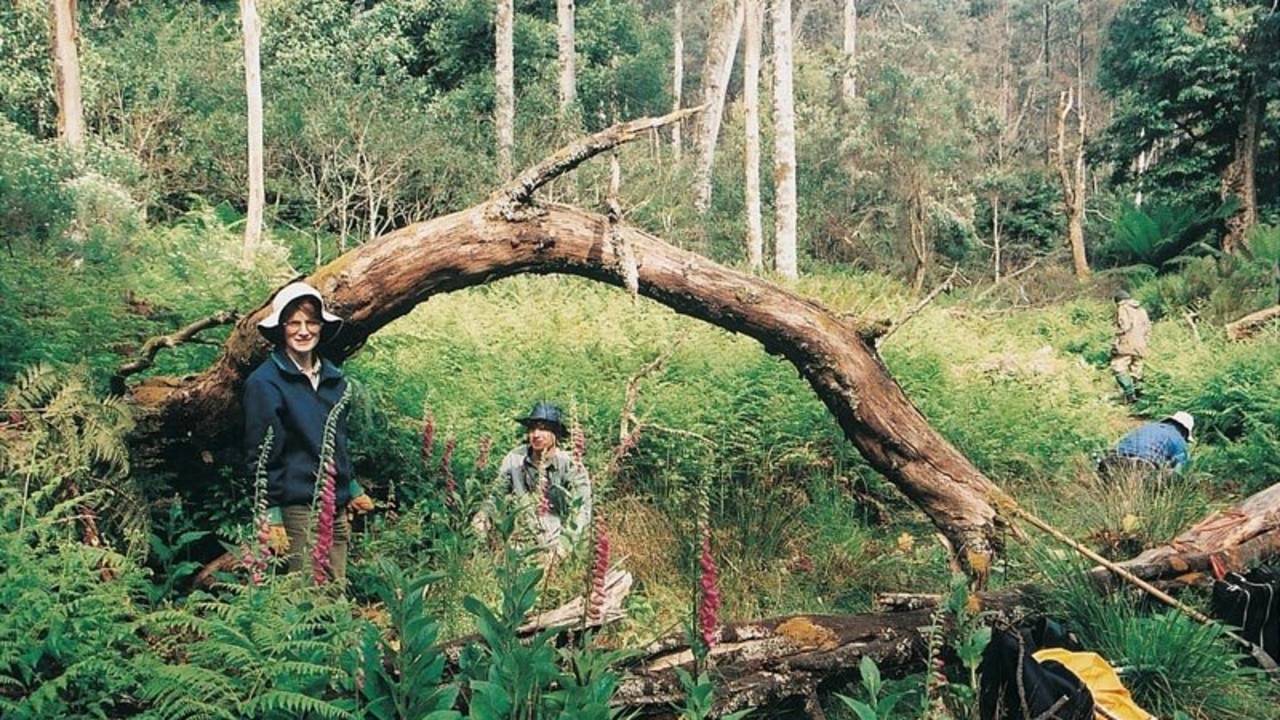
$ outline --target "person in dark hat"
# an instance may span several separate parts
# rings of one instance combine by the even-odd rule
[[[1115,336],[1111,349],[1110,368],[1123,394],[1125,404],[1133,404],[1141,393],[1145,359],[1151,326],[1149,318],[1144,308],[1124,290],[1119,290],[1112,296],[1116,304]]]
[[[289,571],[301,570],[308,562],[319,531],[312,509],[316,502],[317,488],[327,420],[347,392],[347,381],[340,367],[320,354],[320,348],[338,332],[342,319],[327,311],[320,292],[302,281],[283,287],[273,298],[271,311],[257,328],[274,346],[270,355],[246,379],[243,399],[245,418],[244,451],[249,478],[256,478],[260,464],[266,475],[271,548],[287,556]],[[344,406],[333,427],[332,465],[335,476],[335,503],[328,575],[336,581],[345,580],[347,553],[351,533],[346,510],[361,513],[371,510],[374,503],[355,480],[347,440],[349,414]]]
[[[527,415],[516,419],[525,429],[525,442],[511,450],[504,458],[499,469],[500,482],[519,500],[520,512],[529,528],[536,534],[539,544],[557,556],[565,555],[576,540],[585,534],[590,525],[592,509],[591,485],[585,466],[559,445],[568,435],[561,408],[549,402],[538,401]]]

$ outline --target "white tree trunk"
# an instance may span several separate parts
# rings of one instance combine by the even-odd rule
[[[252,251],[260,243],[265,203],[264,176],[264,129],[260,53],[261,27],[255,0],[241,0],[241,6],[247,109],[248,181],[247,213],[244,238],[244,246],[246,262]]]
[[[673,103],[672,112],[681,110],[684,76],[683,2],[683,0],[674,0],[674,14],[672,28],[673,36],[672,40],[673,52],[673,82],[672,87]],[[674,156],[678,159],[681,155],[682,146],[681,131],[682,123],[676,122],[671,125],[671,139]]]
[[[999,193],[993,193],[990,198],[990,202],[992,210],[992,222],[991,226],[992,234],[993,260],[993,283],[997,284],[1001,281],[1002,273],[1002,240],[1000,214],[1001,199]]]
[[[58,109],[57,124],[60,137],[66,146],[76,152],[83,148],[85,136],[82,93],[82,81],[78,59],[77,0],[52,0],[51,5],[53,25],[52,32],[55,97]]]
[[[775,147],[774,169],[775,181],[775,269],[783,278],[798,278],[796,241],[797,201],[794,107],[792,69],[792,42],[790,0],[775,0],[772,22],[774,47],[774,113]]]
[[[702,97],[705,107],[699,118],[696,143],[698,153],[694,170],[694,205],[699,212],[704,212],[709,208],[712,190],[712,170],[716,145],[726,99],[728,84],[741,35],[744,11],[742,0],[716,0],[712,16],[712,25],[702,80]]]
[[[1082,104],[1078,108],[1073,89],[1069,88],[1060,94],[1058,109],[1057,141],[1052,155],[1062,183],[1068,223],[1068,243],[1071,250],[1076,278],[1082,281],[1091,274],[1087,259],[1083,228],[1085,211],[1085,176],[1086,168],[1084,156],[1085,118]],[[1069,116],[1074,112],[1077,122],[1077,144],[1073,150],[1069,151],[1065,139]],[[1068,161],[1068,152],[1074,157]]]
[[[495,125],[499,176],[504,181],[511,177],[513,170],[514,119],[514,61],[513,56],[514,0],[497,0],[495,23]]]
[[[843,16],[843,49],[845,65],[845,71],[842,82],[842,94],[846,104],[852,104],[856,98],[857,91],[856,82],[857,40],[857,12],[855,0],[845,0]]]
[[[568,111],[577,100],[576,91],[575,11],[575,0],[557,0],[557,19],[558,25],[557,38],[559,58],[559,84],[560,106],[562,112]]]
[[[763,12],[762,0],[745,0],[744,27],[745,42],[744,57],[745,193],[745,206],[747,218],[747,246],[748,264],[751,271],[758,272],[763,270],[763,240],[760,180],[760,128],[759,83],[761,56]]]

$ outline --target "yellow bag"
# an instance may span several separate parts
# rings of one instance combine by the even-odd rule
[[[1099,720],[1160,720],[1136,704],[1113,668],[1099,654],[1088,652],[1073,652],[1059,648],[1047,648],[1032,653],[1037,661],[1055,660],[1076,674],[1088,687],[1093,697]]]

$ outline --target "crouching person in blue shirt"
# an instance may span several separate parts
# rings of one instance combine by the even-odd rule
[[[1189,446],[1195,421],[1192,415],[1184,411],[1179,411],[1164,419],[1139,426],[1124,436],[1110,452],[1100,460],[1098,467],[1099,474],[1106,479],[1117,479],[1124,475],[1140,474],[1144,476],[1154,476],[1159,479],[1171,474],[1180,473],[1190,462]]]

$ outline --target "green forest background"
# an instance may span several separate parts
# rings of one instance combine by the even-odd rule
[[[6,718],[235,718],[616,717],[608,703],[633,647],[694,629],[701,527],[711,528],[724,622],[799,613],[865,613],[879,591],[944,593],[955,616],[935,630],[939,643],[967,648],[983,640],[928,519],[863,461],[795,368],[752,342],[603,285],[569,277],[518,277],[432,298],[378,334],[351,360],[357,473],[380,507],[359,525],[347,592],[338,597],[279,576],[255,587],[233,568],[210,588],[192,582],[203,565],[252,541],[252,478],[241,477],[235,447],[202,459],[205,472],[179,475],[130,457],[136,406],[113,378],[150,340],[222,311],[252,312],[279,286],[393,229],[475,205],[500,185],[494,137],[493,4],[480,0],[262,0],[267,219],[264,240],[245,261],[246,106],[237,2],[81,0],[78,7],[87,145],[75,152],[60,141],[50,59],[49,3],[17,0],[0,11],[0,386],[5,396],[0,434],[0,713]],[[1226,340],[1224,324],[1280,302],[1280,17],[1268,1],[859,1],[858,50],[852,61],[841,51],[840,1],[793,2],[800,278],[773,280],[839,313],[877,324],[910,317],[879,348],[886,366],[931,423],[998,486],[1097,552],[1122,560],[1271,485],[1280,475],[1280,366],[1274,322],[1243,343]],[[546,573],[473,537],[465,519],[491,479],[481,461],[519,441],[514,419],[540,397],[559,400],[582,430],[614,561],[636,576],[626,619],[569,646],[512,640],[521,616],[580,594],[592,559],[588,548]],[[1118,667],[1143,707],[1164,718],[1270,718],[1276,690],[1217,629],[1124,593],[1104,598],[1076,579],[1088,564],[1048,538],[1011,539],[991,585],[1045,587],[1045,609]],[[671,0],[577,1],[578,104],[564,111],[556,98],[555,2],[516,2],[516,168],[530,166],[569,141],[621,121],[670,112],[674,26]],[[741,66],[733,74],[707,211],[693,208],[692,122],[678,152],[667,130],[619,148],[625,221],[725,265],[745,267]],[[972,656],[959,653],[940,684],[920,666],[884,678],[867,666],[821,700],[830,718],[974,718]],[[1197,417],[1190,471],[1163,487],[1104,488],[1093,473],[1094,458],[1137,422],[1182,409]],[[1106,366],[1116,288],[1138,297],[1156,320],[1145,396],[1124,407]],[[1072,267],[1058,149],[1058,100],[1068,89],[1084,111],[1087,276]],[[226,326],[158,354],[146,378],[198,374],[219,356]],[[541,196],[598,211],[605,200],[610,168],[597,159],[544,188]],[[685,3],[685,105],[698,96],[712,3]],[[716,675],[702,655],[687,677],[679,717],[709,717]],[[639,436],[618,463],[628,382],[636,378]],[[447,670],[438,644],[475,631],[485,638]],[[772,173],[763,172],[765,227],[772,228]],[[445,503],[446,478],[458,483],[462,507]],[[858,80],[852,101],[840,92],[846,70]],[[954,271],[949,291],[916,309]],[[762,141],[770,158],[773,131],[765,111]]]

